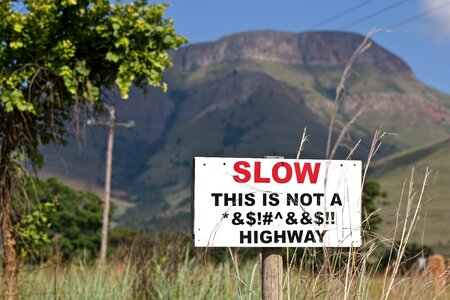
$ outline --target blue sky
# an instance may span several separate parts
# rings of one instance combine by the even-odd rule
[[[376,42],[402,58],[410,65],[418,78],[428,84],[450,95],[450,0],[358,0],[317,0],[313,1],[289,0],[268,1],[264,0],[229,0],[223,1],[209,0],[165,0],[172,5],[167,10],[167,16],[174,19],[176,31],[184,35],[193,43],[216,40],[222,37],[236,32],[258,30],[274,30],[296,32],[300,32],[313,29],[318,30],[344,30],[365,34],[373,28],[386,29],[397,23],[408,19],[416,15],[435,9],[434,13],[400,26],[389,32],[382,32],[373,37]],[[324,21],[358,5],[360,7],[332,21],[315,28],[314,27]],[[379,14],[351,26],[347,26],[378,11]]]

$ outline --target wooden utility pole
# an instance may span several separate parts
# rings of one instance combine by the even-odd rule
[[[112,162],[113,144],[114,138],[115,116],[115,107],[109,107],[109,124],[108,143],[107,147],[106,170],[105,178],[104,199],[103,215],[102,224],[101,251],[100,252],[100,262],[103,266],[106,263],[107,245],[108,230],[109,224],[110,200],[111,182]]]
[[[262,272],[261,276],[262,280],[262,300],[283,300],[283,273],[282,252],[282,248],[277,247],[275,248],[261,248],[262,266],[261,270]],[[285,157],[277,156],[265,156],[265,158],[279,159],[283,159]]]
[[[134,121],[124,122],[116,122],[115,110],[115,106],[107,106],[109,114],[109,121],[99,121],[92,119],[87,120],[87,125],[103,125],[108,126],[108,137],[105,178],[104,197],[103,215],[102,224],[101,249],[100,250],[100,262],[102,266],[106,263],[107,247],[108,235],[109,221],[110,205],[111,183],[112,164],[113,152],[114,134],[114,130],[115,126],[121,126],[129,128],[133,127],[135,125]]]

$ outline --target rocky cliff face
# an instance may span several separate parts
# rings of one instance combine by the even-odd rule
[[[292,64],[314,66],[340,66],[345,64],[363,40],[363,36],[354,33],[325,31],[319,32],[309,32],[297,34],[285,32],[261,31],[235,34],[223,38],[217,41],[192,45],[178,50],[173,56],[174,66],[179,69],[188,70],[223,62],[244,59],[262,60]],[[360,64],[368,64],[378,66],[387,70],[402,73],[409,77],[413,77],[413,72],[403,60],[373,42],[373,46],[356,61]]]

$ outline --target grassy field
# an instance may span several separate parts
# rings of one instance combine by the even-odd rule
[[[229,249],[228,254],[221,258],[213,260],[210,255],[204,256],[204,251],[199,251],[195,254],[189,246],[177,248],[170,248],[148,251],[141,249],[146,254],[123,260],[113,259],[107,266],[101,267],[94,262],[88,263],[77,261],[63,264],[55,263],[32,267],[23,265],[20,277],[20,299],[250,299],[261,299],[261,285],[260,264],[257,254],[251,258],[240,259],[236,250]],[[329,263],[317,264],[317,257],[313,251],[296,257],[296,261],[285,268],[283,290],[285,299],[450,299],[450,290],[438,284],[425,275],[413,277],[403,276],[392,277],[376,271],[376,267],[368,264],[368,252],[362,251],[349,256],[346,251],[338,251],[329,254]],[[342,259],[344,265],[339,267],[334,263]],[[290,263],[293,258],[291,249]],[[331,266],[327,271],[325,265]]]

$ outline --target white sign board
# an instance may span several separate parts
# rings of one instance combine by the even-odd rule
[[[361,161],[276,159],[198,157],[194,159],[193,214],[193,234],[196,247],[357,247],[361,245]]]

